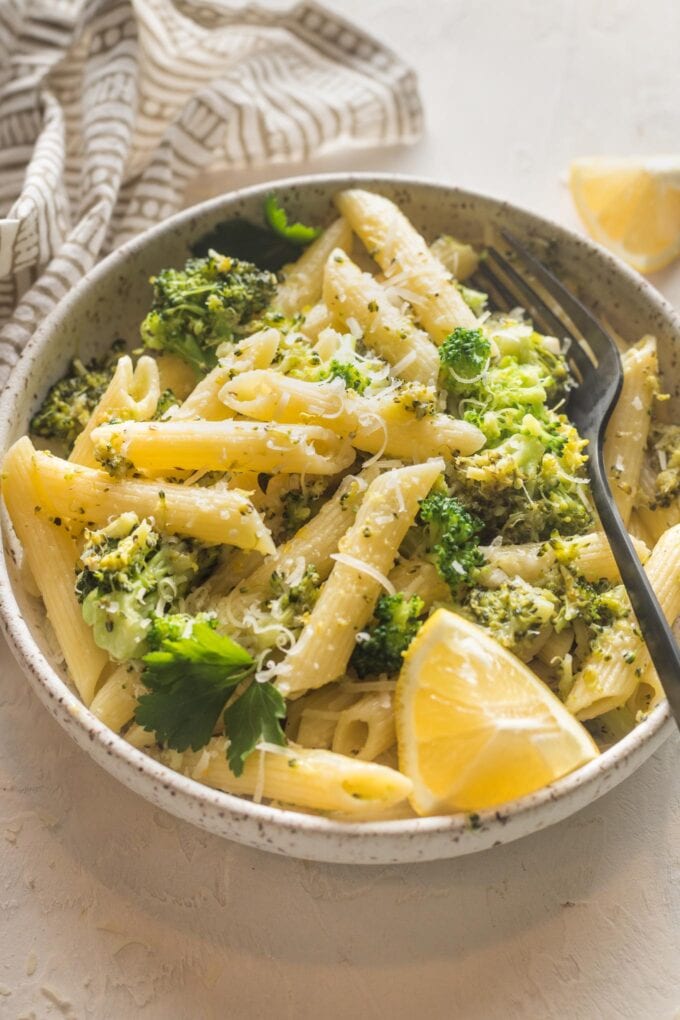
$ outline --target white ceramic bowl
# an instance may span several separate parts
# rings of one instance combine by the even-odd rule
[[[317,860],[364,863],[406,862],[450,857],[477,851],[523,836],[560,820],[602,795],[635,770],[662,742],[673,728],[665,703],[657,707],[646,721],[598,759],[547,788],[493,810],[471,816],[463,815],[371,823],[345,823],[257,804],[206,787],[151,760],[100,723],[78,700],[57,664],[41,604],[21,590],[6,529],[6,541],[0,571],[0,618],[9,643],[34,690],[71,737],[107,771],[152,803],[221,836],[270,851]],[[563,278],[570,279],[593,309],[599,310],[628,342],[650,331],[658,337],[666,387],[677,380],[680,322],[671,308],[652,287],[602,249],[555,224],[506,203],[444,185],[407,177],[359,174],[314,176],[275,182],[275,188],[289,212],[307,222],[326,223],[334,216],[331,201],[334,192],[353,184],[377,190],[397,201],[416,226],[431,238],[444,231],[480,244],[498,227],[507,227],[541,253]],[[0,452],[25,432],[32,412],[48,388],[65,370],[74,354],[88,357],[105,349],[118,336],[133,338],[149,302],[148,277],[163,266],[183,264],[190,244],[222,220],[239,215],[259,221],[263,198],[273,185],[263,185],[226,195],[178,214],[116,251],[90,272],[36,331],[0,400]]]

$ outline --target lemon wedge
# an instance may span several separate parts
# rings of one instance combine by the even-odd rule
[[[680,156],[658,156],[620,159],[600,158],[579,159],[571,164],[569,181],[571,193],[578,212],[589,234],[639,271],[645,273],[661,269],[680,255]]]
[[[412,808],[421,815],[483,810],[534,791],[597,757],[600,752],[587,731],[529,668],[476,625],[448,610],[438,609],[424,625],[407,652],[396,689],[395,704],[400,770],[413,781]]]

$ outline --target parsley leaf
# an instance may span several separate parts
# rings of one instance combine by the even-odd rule
[[[225,731],[229,741],[227,756],[230,769],[237,777],[242,774],[245,760],[262,740],[281,745],[285,745],[285,737],[279,721],[286,716],[285,700],[278,690],[270,683],[253,682],[242,695],[227,708],[224,714]]]
[[[321,229],[305,225],[299,222],[289,223],[287,215],[274,193],[270,193],[267,197],[264,204],[264,211],[266,222],[274,233],[295,245],[304,246],[312,242],[321,233]]]
[[[228,637],[217,634],[208,621],[196,620],[188,637],[160,640],[160,649],[143,656],[144,669],[141,680],[151,692],[140,697],[135,716],[135,721],[145,729],[155,732],[158,739],[177,751],[198,750],[208,742],[218,719],[234,687],[252,672],[254,660],[242,647]]]

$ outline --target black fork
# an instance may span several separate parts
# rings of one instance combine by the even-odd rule
[[[570,393],[568,404],[569,415],[582,437],[589,441],[589,475],[593,500],[655,668],[676,721],[680,728],[680,650],[633,545],[614,500],[606,474],[603,452],[605,430],[623,383],[623,369],[617,346],[593,315],[563,284],[510,233],[502,231],[502,235],[517,259],[541,286],[554,304],[552,308],[510,261],[493,248],[489,249],[477,275],[486,283],[493,297],[507,310],[520,305],[528,310],[538,326],[551,335],[570,338],[568,357],[578,384]]]

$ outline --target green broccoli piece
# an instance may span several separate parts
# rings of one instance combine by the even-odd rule
[[[490,341],[481,329],[470,329],[458,327],[444,340],[439,350],[443,384],[453,393],[466,393],[469,387],[480,379],[488,367],[491,351]]]
[[[559,612],[559,600],[553,592],[545,588],[535,587],[518,577],[492,590],[474,589],[469,592],[464,602],[464,608],[474,621],[486,629],[500,644],[514,652],[518,657],[526,661],[533,657],[538,642],[545,634],[547,628],[554,624]]]
[[[188,540],[159,535],[148,518],[140,521],[134,512],[128,512],[120,515],[102,530],[85,532],[85,540],[74,590],[82,606],[83,619],[93,630],[94,642],[118,661],[140,658],[149,648],[149,633],[155,618],[175,609],[188,590],[214,565],[216,553]]]
[[[425,603],[418,595],[408,598],[402,592],[391,595],[381,595],[375,607],[374,618],[366,632],[358,635],[356,645],[349,663],[361,678],[369,675],[394,674],[400,671],[405,653],[424,621]]]
[[[60,440],[70,452],[77,437],[87,424],[92,413],[111,380],[118,361],[125,347],[125,341],[117,340],[103,358],[93,359],[85,364],[79,359],[74,359],[68,373],[50,388],[46,397],[30,422],[30,432],[41,437]]]
[[[189,363],[198,374],[204,374],[217,363],[216,348],[225,341],[232,341],[245,333],[245,324],[270,303],[276,289],[276,277],[270,272],[261,270],[251,263],[240,261],[211,251],[207,257],[189,259],[183,269],[167,268],[151,279],[154,292],[153,307],[141,324],[141,339],[147,348],[176,354]]]
[[[449,586],[454,597],[473,581],[477,571],[485,560],[479,549],[479,535],[483,527],[482,523],[455,498],[439,490],[435,490],[421,502],[417,522],[423,526],[425,541],[424,555],[434,563],[440,576]]]
[[[516,432],[495,445],[491,442],[475,455],[455,458],[451,482],[454,493],[485,524],[485,537],[490,539],[500,533],[507,542],[544,541],[556,532],[566,536],[585,532],[592,524],[592,515],[580,494],[585,480],[580,476],[586,459],[583,450],[585,443],[565,417],[553,415],[542,420],[526,413],[515,426]]]
[[[307,564],[301,578],[291,585],[290,578],[276,571],[272,573],[270,580],[272,595],[264,605],[276,624],[291,628],[299,627],[316,602],[320,594],[321,586],[320,575],[313,564]]]
[[[371,384],[372,380],[370,376],[362,372],[356,364],[352,363],[343,363],[333,359],[328,367],[326,378],[333,379],[339,378],[343,380],[347,389],[351,389],[362,395]]]
[[[321,234],[321,228],[308,226],[298,222],[289,223],[285,209],[281,206],[276,195],[272,192],[266,197],[264,205],[264,213],[266,221],[270,229],[281,238],[297,246],[306,246],[316,239]]]

